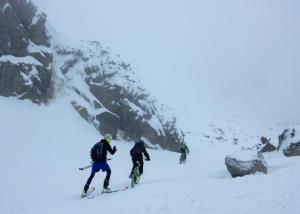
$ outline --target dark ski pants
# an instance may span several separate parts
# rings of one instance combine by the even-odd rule
[[[108,187],[111,174],[111,169],[109,168],[107,169],[106,170],[106,174],[107,172],[105,179],[104,178],[103,188],[104,188]],[[92,169],[92,171],[89,178],[88,179],[85,186],[85,189],[88,189],[96,173],[96,171],[95,173]]]
[[[187,162],[186,161],[186,153],[181,153],[180,160],[179,159],[181,165],[182,162],[183,163]]]
[[[143,173],[143,164],[144,166],[143,158],[132,158],[133,165],[131,173],[132,174],[135,167],[139,165],[139,172],[141,176]]]

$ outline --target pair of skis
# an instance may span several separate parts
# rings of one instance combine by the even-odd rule
[[[88,191],[84,196],[82,194],[81,198],[85,198],[90,199],[94,198],[101,194],[116,193],[114,192],[124,191],[130,188],[128,187],[130,186],[125,186],[127,187],[112,190],[103,192],[97,194],[93,194],[93,195],[91,194],[95,191],[95,187],[90,187]]]
[[[131,182],[131,187],[134,188],[134,186],[138,184],[140,179],[139,168],[139,164],[134,168],[133,172],[133,176]],[[90,195],[95,191],[95,187],[90,187],[86,194],[82,195],[81,194],[81,198],[86,198],[90,199],[94,198],[100,194],[98,194]],[[122,188],[106,191],[101,192],[101,194],[112,193],[121,191],[125,191],[125,190],[129,189],[129,186],[127,186]],[[89,168],[92,167],[92,164],[87,166],[79,168],[79,170],[84,170]],[[110,160],[112,159],[107,159]]]

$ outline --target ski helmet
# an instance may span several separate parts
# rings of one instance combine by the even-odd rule
[[[112,135],[108,133],[104,135],[104,138],[109,144],[112,140]]]

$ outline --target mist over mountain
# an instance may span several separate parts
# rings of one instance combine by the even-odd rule
[[[198,115],[199,108],[209,112],[213,107],[215,111],[227,113],[239,111],[253,116],[270,114],[279,115],[281,118],[300,122],[299,114],[300,104],[295,98],[300,90],[298,82],[300,78],[299,66],[300,48],[299,40],[300,34],[299,26],[300,20],[298,11],[300,3],[294,0],[289,0],[284,2],[277,0],[239,2],[232,0],[224,2],[219,0],[209,1],[203,1],[189,0],[184,2],[167,0],[162,2],[157,0],[145,3],[137,0],[121,1],[108,1],[88,0],[84,2],[73,4],[71,0],[55,0],[51,1],[35,0],[37,4],[47,12],[52,23],[55,23],[64,34],[73,39],[85,39],[98,40],[109,46],[132,64],[138,76],[153,96],[167,104],[178,112],[182,112],[187,109],[194,117]]]
[[[208,1],[188,0],[184,1],[92,0],[79,1],[69,0],[0,0],[0,161],[2,168],[0,179],[0,214],[106,213],[191,214],[236,214],[269,214],[299,214],[300,185],[299,181],[300,169],[299,66],[299,1],[294,0]],[[98,143],[109,132],[113,139],[108,138]],[[138,145],[133,143],[141,139],[146,143],[146,149],[140,141]],[[93,149],[96,142],[98,149]]]
[[[47,20],[47,15],[39,10],[28,1],[2,2],[2,38],[1,59],[2,73],[1,94],[5,96],[15,96],[21,99],[29,99],[36,103],[46,103],[58,97],[68,94],[72,105],[80,115],[102,133],[111,132],[115,137],[119,135],[133,140],[145,136],[153,144],[159,144],[176,151],[171,142],[182,142],[183,132],[177,130],[175,135],[168,140],[158,137],[169,129],[173,129],[176,120],[167,109],[156,104],[153,97],[171,107],[185,132],[203,133],[205,135],[212,130],[206,129],[211,124],[225,130],[229,124],[223,125],[225,121],[234,119],[247,125],[242,129],[249,133],[256,131],[255,136],[266,131],[273,124],[279,124],[280,129],[299,122],[298,118],[299,102],[296,98],[298,89],[297,54],[296,48],[299,44],[294,40],[299,31],[291,27],[299,21],[290,0],[283,9],[275,2],[257,3],[257,8],[251,3],[247,9],[238,4],[231,8],[232,2],[228,5],[198,4],[193,1],[183,5],[177,2],[171,5],[163,4],[158,8],[154,4],[145,5],[132,1],[123,6],[129,10],[119,11],[119,7],[114,7],[116,3],[103,3],[90,0],[84,4],[72,4],[68,0],[48,2],[36,0],[34,2],[49,13],[49,17],[54,21],[50,24]],[[103,16],[107,17],[111,8],[127,15],[124,19],[112,18],[106,21]],[[205,22],[196,15],[192,5],[201,8],[203,19],[216,15],[212,20]],[[107,45],[111,46],[133,61],[126,62],[120,59],[120,55],[113,53]],[[262,122],[253,122],[257,117],[270,122],[265,127],[249,125]],[[107,43],[76,41],[81,38],[97,38]],[[201,36],[188,40],[186,35],[199,35],[199,26],[203,27]],[[257,12],[262,19],[249,19],[250,12]],[[158,10],[156,18],[151,19],[149,12],[150,8]],[[220,13],[208,14],[203,8],[215,9]],[[161,18],[165,9],[169,8],[169,18]],[[229,16],[230,12],[238,7],[246,13],[234,12]],[[225,25],[220,29],[216,28],[216,20]],[[186,118],[192,118],[201,126],[193,127],[191,119]],[[272,10],[260,11],[268,5],[272,5]],[[29,5],[24,12],[18,4]],[[280,11],[280,17],[275,16],[275,11]],[[219,10],[222,5],[229,11]],[[261,22],[270,28],[263,29]],[[186,19],[180,18],[190,12]],[[156,111],[156,120],[151,116]],[[89,15],[75,16],[80,13]],[[139,15],[144,18],[137,21]],[[168,25],[159,24],[159,20]],[[157,39],[154,34],[162,39]]]

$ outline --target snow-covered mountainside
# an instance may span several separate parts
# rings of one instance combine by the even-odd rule
[[[89,165],[89,150],[99,138],[99,134],[80,117],[71,107],[66,99],[58,99],[50,106],[37,106],[28,101],[21,101],[14,98],[6,98],[0,97],[1,138],[0,143],[0,162],[3,166],[0,178],[0,187],[1,191],[0,200],[0,213],[30,214],[71,213],[76,214],[113,213],[147,213],[152,214],[163,213],[167,214],[186,213],[193,214],[204,213],[209,214],[222,213],[226,214],[239,213],[243,214],[250,213],[263,214],[267,213],[278,214],[286,213],[293,214],[299,214],[300,185],[299,180],[300,166],[299,157],[285,157],[282,152],[273,152],[264,154],[268,167],[268,174],[257,174],[233,179],[227,171],[224,162],[225,156],[239,149],[236,145],[229,143],[212,143],[192,133],[187,140],[190,147],[191,152],[185,165],[178,165],[179,154],[166,151],[148,149],[151,158],[151,162],[145,162],[144,173],[139,184],[133,189],[101,196],[102,184],[105,173],[100,172],[94,179],[91,185],[96,187],[95,195],[100,194],[93,199],[80,199],[80,195],[90,171],[79,171],[78,167]],[[133,145],[125,141],[113,141],[111,145],[116,145],[118,150],[115,155],[110,156],[113,160],[109,161],[112,171],[110,186],[112,189],[121,188],[130,184],[129,175],[132,163],[129,152]],[[243,138],[242,133],[238,138]]]
[[[46,14],[39,12],[35,6],[29,2],[25,1],[11,1],[1,0],[0,3],[0,95],[5,96],[15,96],[21,99],[29,99],[33,102],[38,103],[45,103],[50,99],[51,95],[49,92],[51,82],[52,62],[52,51],[50,48],[50,41],[49,36],[45,27],[46,18]]]
[[[28,99],[37,104],[50,103],[50,101],[64,95],[76,111],[102,134],[109,132],[116,138],[132,140],[142,139],[151,147],[178,151],[178,145],[184,141],[184,133],[176,126],[176,121],[167,108],[153,100],[149,94],[136,78],[130,65],[111,53],[108,48],[104,48],[99,42],[80,42],[73,44],[55,32],[47,22],[45,13],[41,12],[28,0],[2,0],[0,4],[0,30],[0,95],[7,97],[12,96],[21,99]]]

